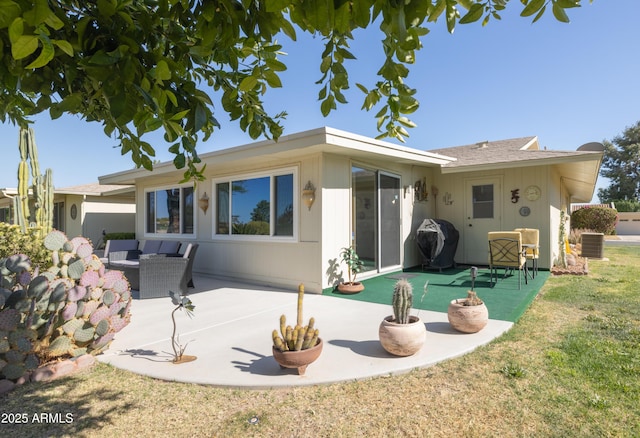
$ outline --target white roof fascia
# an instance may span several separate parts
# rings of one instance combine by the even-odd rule
[[[346,154],[356,152],[393,158],[398,161],[406,161],[416,164],[441,165],[457,160],[451,157],[401,146],[327,127],[315,129],[280,137],[278,141],[266,140],[206,153],[200,155],[202,163],[213,162],[218,165],[222,163],[238,161],[245,159],[278,154],[319,152],[323,151]],[[135,169],[111,174],[98,177],[100,184],[134,184],[136,179],[150,176],[151,172],[144,169]],[[165,175],[179,171],[174,166],[172,161],[154,165],[153,176]]]

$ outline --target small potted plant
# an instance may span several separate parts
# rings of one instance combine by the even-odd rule
[[[393,314],[384,318],[379,327],[379,338],[382,345],[385,350],[390,353],[397,356],[409,356],[414,354],[421,349],[426,339],[426,328],[424,324],[418,316],[413,316],[409,314],[412,305],[413,297],[413,290],[411,284],[404,278],[399,280],[395,283],[392,302],[393,310]]]
[[[343,263],[347,266],[348,278],[348,282],[340,282],[338,285],[338,291],[344,294],[353,294],[358,293],[364,290],[364,286],[361,282],[357,282],[356,279],[357,274],[363,270],[363,263],[360,259],[353,246],[342,248],[340,255]]]
[[[469,290],[466,298],[453,299],[450,303],[448,309],[448,319],[452,327],[458,331],[465,333],[476,333],[483,329],[488,324],[488,310],[483,301],[479,298],[474,290],[474,285],[477,274],[477,267],[471,267],[471,275],[472,283],[471,290]]]
[[[273,344],[272,350],[274,358],[282,368],[293,368],[297,369],[299,375],[304,375],[307,366],[316,360],[319,356],[322,350],[323,345],[322,340],[319,336],[319,330],[314,327],[315,319],[311,317],[307,326],[302,327],[303,321],[303,307],[304,285],[300,284],[298,289],[297,322],[296,327],[286,326],[286,316],[283,314],[280,318],[280,335],[277,330],[273,330],[272,334]]]

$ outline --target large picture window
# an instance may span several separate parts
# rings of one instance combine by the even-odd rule
[[[145,230],[147,234],[194,234],[194,190],[192,186],[185,186],[151,190],[147,192],[145,198],[146,224]]]
[[[291,237],[295,236],[294,217],[294,174],[291,170],[267,175],[254,175],[243,177],[232,178],[215,182],[214,187],[216,212],[215,235],[242,236],[264,236]]]

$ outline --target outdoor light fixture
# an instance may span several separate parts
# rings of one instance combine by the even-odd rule
[[[310,209],[313,204],[315,200],[315,188],[311,181],[308,181],[304,188],[302,192],[302,199],[304,203],[308,208],[309,211]]]
[[[208,198],[206,191],[199,200],[198,203],[198,205],[205,215],[209,207],[209,196]]]

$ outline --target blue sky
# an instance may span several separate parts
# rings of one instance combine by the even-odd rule
[[[458,26],[453,36],[447,33],[444,21],[430,24],[431,32],[423,40],[424,46],[407,82],[418,90],[420,109],[410,117],[419,125],[410,131],[406,146],[427,150],[491,140],[537,135],[541,145],[550,149],[573,150],[587,142],[609,140],[640,119],[640,59],[637,55],[640,43],[640,28],[637,24],[640,8],[639,0],[585,1],[583,7],[568,11],[572,23],[565,24],[554,21],[550,11],[534,25],[529,18],[519,18],[520,3],[513,0],[499,21],[493,20],[484,28],[477,24]],[[379,31],[372,28],[355,34],[351,49],[358,59],[347,63],[352,87],[346,94],[349,104],[341,106],[327,118],[322,117],[317,100],[321,39],[299,34],[298,42],[293,43],[284,36],[281,42],[289,70],[282,75],[283,88],[269,91],[265,98],[266,106],[273,114],[286,109],[285,135],[325,125],[372,137],[378,135],[373,114],[360,110],[364,94],[354,85],[357,81],[371,88],[377,79],[375,75],[382,62]],[[105,136],[100,125],[69,116],[53,121],[45,114],[35,118],[34,126],[41,168],[52,168],[56,187],[64,187],[97,181],[98,176],[133,168],[129,156],[121,156],[116,141]],[[3,152],[4,171],[0,176],[0,187],[16,187],[18,127],[0,123],[0,146]],[[198,146],[200,153],[248,143],[253,141],[220,111],[216,116],[223,126],[209,141]],[[163,161],[172,159],[160,134],[147,138],[156,148],[157,158]],[[600,180],[598,186],[606,186],[606,181]]]

